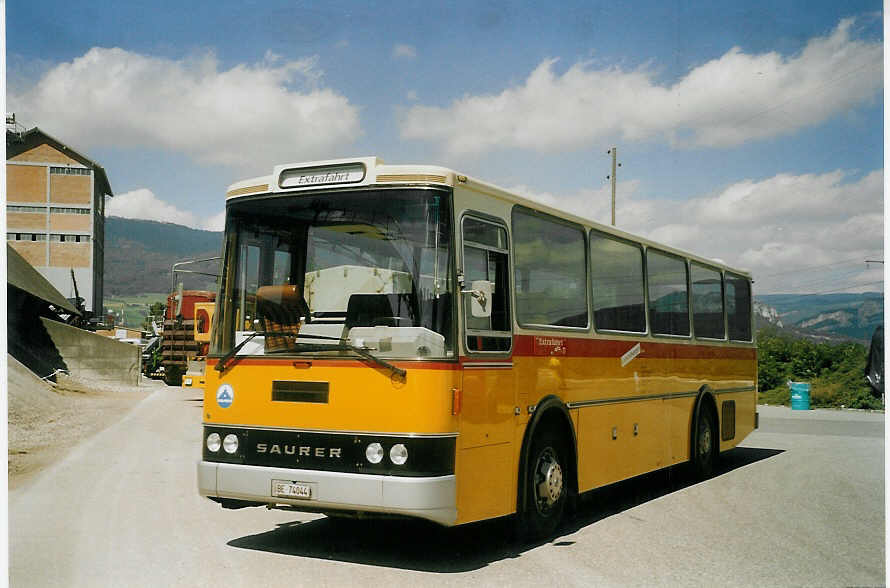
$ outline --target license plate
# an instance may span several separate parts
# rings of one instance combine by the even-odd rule
[[[310,484],[295,482],[273,480],[272,485],[272,494],[274,497],[307,499],[312,499],[312,488]]]

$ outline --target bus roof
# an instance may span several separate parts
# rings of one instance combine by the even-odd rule
[[[272,193],[297,193],[322,189],[402,185],[423,185],[462,186],[498,199],[524,206],[616,236],[705,264],[750,277],[750,272],[729,266],[722,261],[707,258],[683,250],[677,249],[587,218],[582,217],[516,194],[492,184],[457,172],[445,167],[419,164],[399,165],[386,165],[382,159],[372,156],[285,164],[274,166],[272,174],[243,180],[229,185],[226,196],[227,202],[257,195]]]

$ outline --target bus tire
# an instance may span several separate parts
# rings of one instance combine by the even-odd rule
[[[550,428],[536,436],[531,445],[526,480],[526,495],[528,499],[522,517],[522,534],[529,539],[540,539],[553,535],[561,522],[567,501],[569,476],[566,461],[568,453],[564,439]]]
[[[706,479],[712,475],[717,459],[716,434],[716,426],[713,414],[709,406],[703,404],[699,410],[693,447],[693,464],[696,477],[700,479]]]

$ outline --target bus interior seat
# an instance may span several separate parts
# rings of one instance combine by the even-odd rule
[[[357,326],[416,326],[416,313],[411,303],[413,295],[404,293],[396,294],[352,294],[348,301],[345,324],[347,330]]]
[[[256,294],[257,316],[262,321],[262,330],[266,332],[285,333],[297,335],[301,326],[301,317],[307,305],[302,296],[302,289],[295,285],[286,284],[259,287]],[[291,350],[295,348],[295,338],[281,335],[266,335],[265,340],[265,349],[271,352],[285,350]]]

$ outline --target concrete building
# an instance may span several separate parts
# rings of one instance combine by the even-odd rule
[[[75,292],[71,274],[73,269],[79,295],[84,299],[85,309],[101,317],[103,306],[104,236],[104,197],[113,195],[104,168],[36,127],[25,131],[7,130],[6,138],[7,160],[6,204],[7,208],[7,242],[66,298],[74,298]]]

